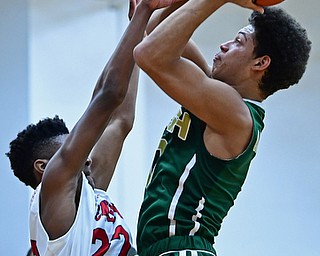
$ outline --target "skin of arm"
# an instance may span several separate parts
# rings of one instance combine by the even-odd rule
[[[203,55],[198,47],[192,39],[189,39],[189,40],[185,47],[181,56],[192,61],[193,62],[204,71],[207,75],[208,76],[210,76],[211,68],[207,63]],[[154,12],[148,23],[146,30],[147,34],[150,34],[155,28],[157,26],[166,18],[173,12],[179,8],[188,1],[184,0],[174,4],[166,8],[161,9]]]
[[[131,130],[132,129],[135,116],[135,110],[137,93],[139,76],[139,68],[135,65],[131,75],[127,93],[123,102],[114,112],[106,128],[90,154],[91,164],[91,175],[94,181],[95,187],[106,191],[109,185],[115,170],[123,145],[125,139]],[[138,2],[132,0],[130,3],[128,17],[130,21],[134,14]]]
[[[210,78],[204,70],[195,63],[183,57],[183,53],[195,29],[203,22],[214,12],[229,1],[217,0],[213,1],[203,0],[190,0],[170,15],[153,30],[134,50],[134,56],[137,63],[156,83],[163,91],[180,104],[185,107],[201,119],[207,124],[204,136],[204,141],[209,152],[218,157],[226,159],[233,158],[242,153],[251,138],[252,126],[252,120],[248,109],[242,99],[241,95],[232,87],[220,81]],[[231,1],[242,6],[261,11],[261,7],[255,5],[249,0],[240,0],[238,1]]]
[[[92,175],[95,185],[95,187],[103,190],[107,190],[112,177],[123,146],[123,143],[128,134],[132,130],[135,114],[135,110],[139,72],[139,68],[135,65],[131,78],[126,96],[122,104],[116,109],[103,134],[93,149],[90,156],[92,162],[91,167]]]
[[[55,239],[66,233],[73,223],[77,210],[77,201],[76,203],[78,185],[81,180],[81,174],[90,152],[103,133],[115,110],[123,101],[126,94],[129,81],[134,65],[132,54],[133,49],[142,38],[144,34],[146,24],[153,10],[146,4],[142,3],[137,8],[134,16],[128,26],[115,51],[106,65],[96,85],[91,102],[62,145],[55,155],[51,158],[46,167],[42,180],[42,185],[40,195],[40,212],[43,225],[51,239]]]

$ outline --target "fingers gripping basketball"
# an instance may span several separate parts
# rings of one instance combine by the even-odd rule
[[[284,1],[285,0],[252,0],[253,3],[257,5],[264,6],[270,6],[278,4]]]

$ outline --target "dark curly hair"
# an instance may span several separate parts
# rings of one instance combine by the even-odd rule
[[[36,124],[30,124],[22,131],[18,133],[16,139],[10,142],[10,151],[5,155],[10,158],[11,168],[17,178],[28,186],[28,185],[35,189],[38,183],[33,171],[34,170],[33,165],[35,160],[41,158],[50,159],[56,151],[58,147],[57,142],[55,138],[60,135],[68,134],[69,132],[63,120],[56,115],[54,118],[46,118],[40,121]]]
[[[271,63],[267,71],[262,78],[260,84],[260,88],[265,97],[267,97],[277,91],[282,89],[286,89],[290,86],[298,83],[305,71],[311,48],[311,42],[308,38],[306,30],[292,17],[280,8],[274,7],[264,7],[264,14],[254,11],[249,18],[249,23],[255,28],[255,46],[254,53],[257,58],[267,54],[271,59]]]

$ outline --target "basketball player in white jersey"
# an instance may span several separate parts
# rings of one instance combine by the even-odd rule
[[[7,154],[10,160],[14,173],[21,181],[35,189],[30,206],[30,237],[33,255],[42,255],[77,256],[98,255],[133,255],[137,253],[133,247],[131,234],[120,213],[106,193],[110,181],[120,154],[124,139],[132,127],[137,87],[138,70],[135,66],[132,54],[134,47],[140,42],[143,37],[146,25],[151,15],[155,9],[165,7],[175,1],[155,0],[145,1],[137,4],[136,0],[130,0],[129,16],[133,16],[119,44],[98,80],[89,105],[70,133],[62,120],[58,117],[43,119],[34,125],[30,125],[16,136],[18,137],[10,143],[10,150]]]

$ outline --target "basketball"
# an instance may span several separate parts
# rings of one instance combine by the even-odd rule
[[[278,4],[284,1],[285,0],[252,0],[253,3],[260,6],[270,6]]]

